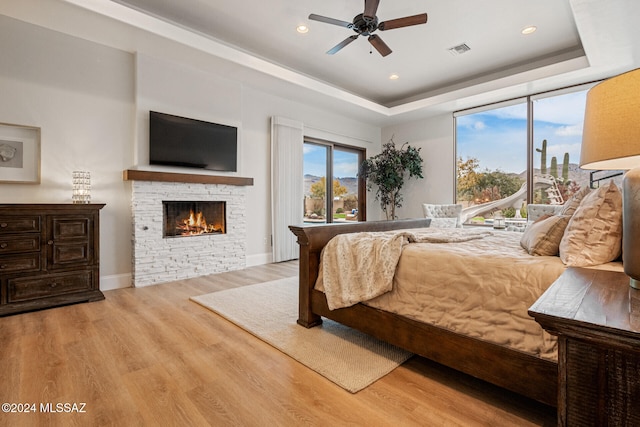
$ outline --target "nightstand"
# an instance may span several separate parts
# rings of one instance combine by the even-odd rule
[[[640,291],[629,287],[629,278],[624,273],[582,268],[569,268],[551,286],[529,310],[529,314],[545,329],[558,337],[558,426],[605,426],[640,425]]]

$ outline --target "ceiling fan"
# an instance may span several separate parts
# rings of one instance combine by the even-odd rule
[[[392,51],[380,37],[373,33],[377,30],[383,31],[427,23],[427,17],[426,13],[379,22],[376,14],[380,0],[365,0],[364,12],[355,16],[353,22],[349,22],[313,14],[309,14],[309,19],[340,26],[353,30],[357,33],[347,38],[331,49],[326,53],[333,55],[346,46],[355,40],[361,35],[368,36],[368,40],[375,49],[384,57],[390,54]]]

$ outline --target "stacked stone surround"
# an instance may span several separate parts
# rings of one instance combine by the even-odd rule
[[[232,185],[145,181],[132,181],[133,249],[132,281],[135,287],[151,285],[239,269],[246,267],[246,187]],[[181,237],[163,238],[163,201],[226,201],[226,234],[215,234]]]

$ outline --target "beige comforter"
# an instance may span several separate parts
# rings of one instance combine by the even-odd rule
[[[482,230],[440,229],[423,228],[422,229],[400,230],[381,232],[367,232],[340,234],[329,241],[323,250],[321,257],[321,273],[322,279],[319,283],[318,289],[325,292],[329,309],[344,308],[374,298],[391,290],[396,269],[403,247],[410,243],[450,243],[467,241],[483,238],[492,234],[490,231]]]
[[[519,244],[522,234],[513,232],[497,231],[483,238],[454,243],[414,243],[403,245],[390,291],[363,303],[368,305],[467,335],[549,359],[556,359],[556,340],[542,329],[527,313],[528,309],[565,268],[559,257],[536,257],[528,255]],[[316,289],[322,290],[322,281],[320,277]]]

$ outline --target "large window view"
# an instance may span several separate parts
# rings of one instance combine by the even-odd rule
[[[345,147],[323,142],[305,141],[304,146],[304,164],[303,168],[304,176],[304,221],[308,223],[323,223],[355,221],[359,220],[361,210],[359,205],[360,181],[357,176],[359,167],[364,158],[364,150],[356,148]]]
[[[586,95],[589,87],[585,87],[533,97],[457,116],[456,121],[457,165],[457,203],[463,204],[463,215],[466,223],[491,223],[495,217],[501,217],[515,224],[526,221],[527,203],[562,204],[573,194],[593,181],[592,173],[578,168],[580,152]],[[532,130],[531,142],[527,139],[528,129]],[[530,124],[528,117],[534,118]],[[531,186],[527,184],[531,176]]]
[[[457,153],[457,203],[463,204],[466,222],[483,223],[491,219],[494,213],[500,211],[506,215],[519,216],[516,212],[527,199],[527,104],[523,100],[517,103],[458,117],[456,123]]]
[[[533,124],[533,136],[534,144],[533,161],[534,183],[532,199],[533,203],[552,204],[562,204],[581,188],[589,186],[590,172],[578,168],[580,154],[584,113],[587,89],[576,92],[533,100],[534,119]]]

